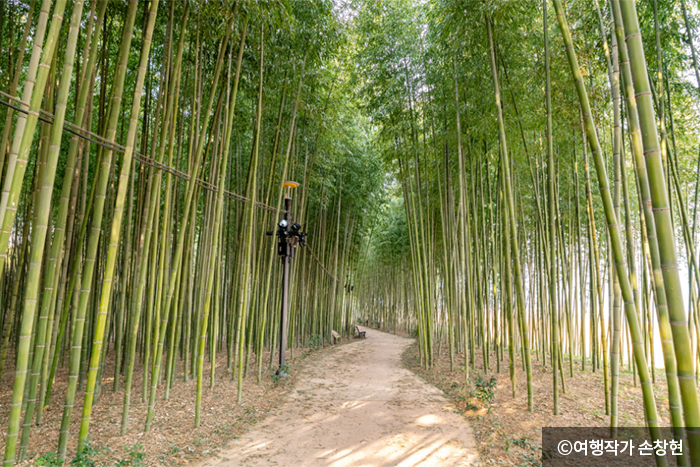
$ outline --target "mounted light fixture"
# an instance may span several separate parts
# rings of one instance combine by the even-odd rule
[[[281,312],[280,316],[279,363],[279,367],[276,374],[280,377],[286,377],[285,352],[287,344],[287,334],[286,329],[287,325],[288,305],[289,264],[294,255],[294,248],[298,245],[305,246],[305,238],[308,234],[300,231],[302,227],[299,223],[295,222],[290,226],[289,217],[291,214],[291,194],[290,190],[300,186],[297,182],[289,181],[285,181],[282,186],[288,190],[284,200],[284,211],[282,211],[284,216],[278,223],[279,230],[276,233],[278,238],[277,253],[281,257],[283,266]],[[273,231],[268,231],[267,235],[273,235]]]

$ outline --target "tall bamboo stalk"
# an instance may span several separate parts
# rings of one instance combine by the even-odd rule
[[[653,221],[656,227],[660,261],[664,282],[677,365],[678,378],[683,408],[683,413],[687,429],[692,463],[700,463],[700,405],[695,382],[693,354],[683,301],[675,247],[675,237],[669,202],[664,169],[658,135],[643,46],[640,34],[635,2],[621,2],[613,0],[619,2],[620,14],[623,24],[615,24],[623,27],[629,55],[632,82],[637,101],[642,142],[647,170],[653,213]]]
[[[90,299],[98,245],[104,211],[105,197],[111,170],[111,164],[112,150],[107,150],[102,153],[99,168],[99,174],[93,188],[94,198],[92,209],[92,222],[87,247],[86,257],[81,279],[78,310],[76,311],[75,326],[71,340],[70,369],[69,384],[67,390],[58,448],[58,455],[61,460],[65,459],[71,415],[76,393],[81,356],[84,326],[88,303]],[[126,14],[114,84],[112,91],[110,114],[105,132],[106,138],[110,141],[114,141],[119,114],[122,94],[129,52],[133,35],[133,28],[138,2],[130,0]],[[83,447],[81,443],[79,450]]]
[[[55,117],[51,132],[51,137],[46,166],[43,170],[38,204],[35,209],[37,214],[32,230],[32,246],[24,302],[24,313],[23,320],[35,314],[38,300],[42,262],[46,237],[50,219],[52,196],[61,142],[63,134],[63,127],[74,62],[75,52],[83,6],[82,0],[77,0],[73,7],[66,47],[64,63],[56,105]],[[36,401],[38,381],[43,364],[49,310],[42,306],[35,335],[35,345],[21,443],[19,456],[21,461],[26,453]]]
[[[487,30],[491,52],[491,68],[498,114],[499,137],[503,171],[505,206],[509,217],[509,229],[508,233],[512,247],[514,280],[517,298],[517,307],[519,318],[522,323],[526,322],[524,301],[525,295],[522,280],[522,270],[519,249],[513,194],[511,185],[510,164],[508,153],[500,94],[493,41],[491,30],[491,22],[487,18]],[[527,333],[522,334],[528,389],[528,410],[533,411],[534,407],[529,337]]]
[[[31,100],[26,121],[18,120],[16,127],[5,184],[0,203],[0,217],[4,221],[0,231],[0,251],[5,257],[0,256],[0,275],[2,275],[10,235],[17,211],[18,201],[29,156],[29,152],[37,123],[39,110],[44,96],[44,92],[61,27],[66,2],[59,0],[56,4],[43,51],[37,74],[36,83],[27,82],[25,88],[30,87]],[[29,364],[29,356],[31,340],[33,334],[40,265],[30,269],[32,276],[28,277],[27,302],[22,314],[21,326],[16,361],[16,370],[9,416],[4,461],[3,465],[8,466],[14,465],[21,418],[22,403]],[[37,222],[36,240],[38,245],[32,250],[31,262],[40,263],[43,255],[43,240],[40,236],[45,236],[49,205],[45,203],[42,207],[44,223],[43,231]],[[15,144],[18,138],[21,142],[15,153]],[[11,170],[14,156],[16,166]],[[9,185],[9,191],[4,190]]]
[[[605,165],[602,155],[602,151],[594,125],[587,93],[583,83],[577,57],[574,50],[568,24],[560,0],[553,0],[564,42],[567,56],[573,77],[575,86],[585,122],[585,128],[595,165],[606,218],[608,225],[608,230],[615,263],[620,283],[621,292],[625,303],[625,311],[634,347],[634,353],[642,389],[646,419],[652,439],[660,439],[659,424],[654,395],[650,383],[650,377],[644,353],[640,327],[628,275],[626,260],[622,247],[620,228],[617,221],[609,188]],[[656,456],[657,465],[667,465],[664,457]]]
[[[124,206],[128,190],[133,150],[136,140],[136,134],[140,109],[143,85],[145,79],[153,32],[158,8],[159,0],[154,0],[147,5],[149,13],[147,27],[143,34],[142,48],[133,98],[125,149],[119,179],[108,252],[104,274],[98,314],[94,332],[94,342],[90,362],[90,368],[85,393],[79,436],[78,452],[82,451],[87,440],[92,412],[94,394],[97,376],[101,358],[105,327],[111,296],[115,265],[122,228]],[[133,17],[130,22],[133,26]]]

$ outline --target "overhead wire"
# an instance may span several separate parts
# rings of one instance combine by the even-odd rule
[[[63,130],[98,145],[123,154],[126,148],[99,135],[83,128],[65,120]],[[165,171],[185,181],[189,181],[191,176],[177,169],[157,161],[134,150],[133,151],[133,158],[141,163],[159,170]],[[44,110],[40,110],[39,120],[53,126],[55,118],[53,114]],[[250,203],[250,200],[246,197],[224,189],[224,195],[233,200],[245,203]],[[196,179],[196,184],[205,189],[218,194],[219,188],[211,183],[201,179]],[[333,275],[316,256],[310,246],[306,245],[312,257],[328,275],[336,281],[338,280]],[[17,111],[29,115],[29,111],[4,100],[0,99],[0,104],[4,105]],[[274,212],[278,211],[276,207],[273,207],[261,202],[256,201],[254,205],[258,208]],[[28,104],[16,97],[1,91],[0,95],[6,98],[28,107]],[[285,212],[283,209],[279,212]]]

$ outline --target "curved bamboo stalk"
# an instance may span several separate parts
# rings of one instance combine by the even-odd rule
[[[63,69],[59,88],[54,121],[51,131],[51,138],[46,166],[43,171],[38,205],[35,210],[37,214],[32,231],[32,245],[24,303],[24,318],[35,314],[38,300],[42,261],[50,217],[50,209],[62,136],[69,90],[73,71],[75,52],[83,6],[83,0],[75,0],[66,46]],[[49,309],[42,306],[35,335],[36,339],[21,441],[19,459],[23,459],[26,453],[35,408],[39,377],[43,363]]]
[[[630,61],[631,76],[638,107],[641,135],[649,182],[654,222],[657,230],[660,262],[664,282],[677,365],[678,377],[683,408],[683,413],[687,429],[692,464],[700,463],[700,408],[694,374],[693,355],[681,290],[675,246],[673,225],[662,157],[657,130],[644,53],[636,10],[636,1],[620,2],[619,4]]]
[[[577,58],[574,50],[570,33],[563,8],[560,0],[553,0],[575,86],[584,117],[586,133],[594,160],[607,223],[610,240],[625,306],[626,315],[634,347],[634,355],[642,388],[646,419],[652,439],[660,439],[659,422],[647,364],[644,353],[640,328],[627,272],[627,266],[622,246],[620,230],[615,214],[609,187],[605,165],[602,155],[602,151],[594,125],[587,93],[584,86]],[[667,465],[664,457],[656,456],[657,466]]]
[[[0,276],[3,271],[10,235],[17,211],[17,206],[37,122],[40,107],[44,97],[44,90],[49,74],[63,19],[63,13],[66,4],[65,0],[58,0],[55,7],[45,46],[41,55],[41,62],[37,64],[38,68],[36,83],[26,82],[25,89],[30,88],[31,100],[25,124],[17,123],[4,187],[0,204],[0,216],[3,220],[2,230],[0,230],[0,253],[5,256],[0,256]],[[32,306],[23,309],[19,342],[16,354],[16,371],[9,417],[4,460],[3,465],[8,466],[14,465],[21,418],[22,405],[29,362],[29,353],[35,318],[36,298],[40,269],[40,265],[32,269],[32,275],[36,278],[34,284],[28,277],[27,299],[35,298],[28,303]],[[41,262],[43,249],[37,259],[33,248],[31,260]],[[15,143],[19,138],[21,142],[15,153]],[[11,170],[14,154],[16,166]],[[44,210],[48,211],[49,206],[45,205]],[[9,186],[9,191],[4,190]]]
[[[674,427],[683,427],[681,404],[680,389],[678,383],[676,361],[674,351],[664,282],[661,269],[657,239],[656,228],[653,216],[650,191],[643,151],[635,93],[632,87],[632,79],[626,43],[624,39],[624,30],[618,1],[611,1],[613,15],[616,25],[615,32],[617,39],[626,100],[626,106],[630,131],[631,148],[635,161],[635,169],[638,191],[640,196],[648,250],[652,271],[652,283],[655,293],[657,315],[667,378],[671,422]],[[677,436],[681,432],[675,431]]]

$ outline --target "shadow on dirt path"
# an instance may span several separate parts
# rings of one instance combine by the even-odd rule
[[[401,366],[401,354],[412,340],[365,328],[368,337],[343,346],[301,371],[298,383],[276,414],[266,419],[259,428],[219,452],[218,456],[201,463],[199,467],[278,466],[285,467],[308,466],[342,467],[347,466],[427,466],[467,466],[475,464],[478,458],[477,449],[471,429],[461,415],[455,413],[440,391]]]

